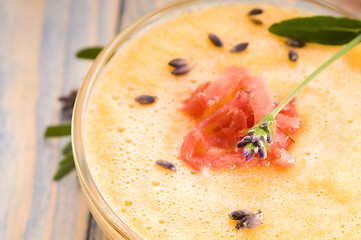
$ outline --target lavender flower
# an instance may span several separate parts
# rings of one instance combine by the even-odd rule
[[[244,137],[239,143],[238,141],[237,148],[243,148],[242,153],[243,156],[246,156],[246,161],[250,161],[254,156],[254,155],[258,153],[261,159],[265,159],[267,156],[267,143],[272,143],[273,133],[273,123],[274,119],[273,115],[269,114],[263,117],[260,122],[253,127],[248,131],[248,136]]]

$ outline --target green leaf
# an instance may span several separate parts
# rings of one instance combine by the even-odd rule
[[[62,154],[65,156],[72,152],[72,143],[70,140],[64,147],[62,150]]]
[[[45,137],[47,138],[52,137],[56,137],[67,136],[71,135],[71,124],[65,124],[63,125],[58,125],[48,126],[45,133]]]
[[[72,161],[73,161],[73,155],[74,154],[70,153],[68,154],[59,162],[59,166],[62,166]]]
[[[104,48],[100,46],[96,46],[94,47],[90,47],[79,50],[76,54],[76,55],[78,58],[89,59],[95,59],[100,52]]]
[[[295,18],[282,21],[278,23],[273,24],[269,29],[269,31],[277,35],[306,42],[316,43],[330,45],[341,45],[345,44],[349,42],[357,36],[361,31],[361,20],[356,19],[341,17],[338,18],[330,16],[314,16],[312,17]]]
[[[75,164],[73,159],[73,155],[71,154],[70,154],[64,158],[59,164],[59,167],[53,178],[54,180],[58,180],[60,179],[69,173],[75,168]]]

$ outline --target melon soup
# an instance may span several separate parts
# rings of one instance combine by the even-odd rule
[[[297,97],[296,111],[302,122],[298,132],[290,135],[294,142],[288,149],[296,161],[293,166],[283,167],[271,163],[260,166],[202,167],[198,171],[182,160],[180,151],[184,138],[203,118],[192,118],[181,109],[183,101],[189,97],[198,86],[209,81],[214,82],[228,67],[247,68],[250,76],[262,77],[276,101],[280,101],[308,75],[337,51],[341,47],[310,44],[298,49],[285,45],[285,39],[267,32],[269,26],[284,19],[315,14],[301,9],[263,4],[228,3],[224,4],[199,4],[165,17],[144,28],[123,44],[101,72],[95,83],[89,89],[82,119],[82,152],[85,163],[76,164],[84,188],[83,168],[89,168],[88,180],[94,181],[98,195],[92,198],[104,199],[106,204],[91,203],[91,208],[110,208],[113,213],[106,221],[111,222],[112,218],[121,220],[136,239],[243,239],[361,239],[361,175],[361,120],[360,116],[361,108],[361,46],[357,47],[337,61],[310,83]],[[263,212],[263,223],[256,228],[236,231],[236,221],[229,218],[228,213],[238,209]],[[176,58],[189,59],[191,69],[188,73],[174,76],[168,62]],[[154,103],[145,105],[135,101],[136,97],[145,94],[156,97]],[[178,171],[166,169],[154,164],[160,158],[174,163]],[[217,47],[208,38],[208,33],[215,33],[223,42],[223,47]],[[230,47],[242,42],[248,42],[248,47],[242,52],[231,52]],[[288,53],[292,48],[300,55],[296,63],[289,60]],[[263,8],[263,13],[251,17],[247,14],[254,8]],[[79,155],[79,147],[75,141],[75,151]],[[81,89],[80,102],[84,101]],[[75,120],[75,132],[79,131]]]

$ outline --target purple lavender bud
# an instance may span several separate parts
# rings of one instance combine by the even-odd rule
[[[259,212],[248,214],[250,215],[247,215],[241,219],[239,220],[241,221],[237,222],[236,227],[237,230],[241,230],[246,228],[250,229],[254,228],[258,226],[262,223],[262,213],[260,210]]]
[[[259,152],[259,155],[262,160],[266,158],[266,153],[265,149],[261,148],[260,147],[258,154]]]
[[[260,141],[268,142],[267,141],[267,136],[262,136]]]
[[[257,136],[253,137],[252,141],[255,142],[256,142],[260,141],[261,137],[262,136]]]
[[[264,123],[260,126],[262,127],[265,127],[269,125],[270,123],[270,121],[268,121]]]
[[[251,152],[251,150],[249,149],[244,148],[242,151],[242,155],[244,156],[248,156]]]
[[[254,130],[252,129],[248,131],[248,135],[251,136],[255,135],[254,134]]]
[[[135,98],[135,101],[139,103],[144,105],[149,104],[151,104],[155,102],[157,98],[158,97],[154,96],[143,94],[145,95],[140,95]]]
[[[252,159],[254,156],[255,153],[252,149],[250,152],[246,157],[246,161],[248,161],[252,160]]]
[[[290,50],[288,55],[290,60],[293,62],[296,62],[298,60],[299,56],[297,52],[293,50]]]
[[[254,15],[262,14],[263,13],[263,9],[257,8],[253,9],[248,13],[249,16]]]
[[[235,53],[244,51],[248,46],[250,44],[247,42],[242,42],[244,43],[240,43],[231,47],[230,49],[230,53],[231,52]]]
[[[217,47],[223,47],[223,43],[219,37],[215,34],[213,33],[209,33],[208,38],[209,36],[210,41]]]
[[[163,168],[168,169],[174,171],[178,170],[177,169],[176,166],[172,163],[166,160],[160,159],[155,162],[155,163],[159,166]]]
[[[247,215],[251,214],[251,212],[247,210],[241,209],[237,210],[236,210],[229,214],[230,218],[234,220],[240,220],[246,216]]]
[[[285,44],[292,47],[301,48],[305,46],[305,43],[301,41],[293,39],[287,39],[285,42]]]
[[[248,142],[251,142],[253,138],[252,136],[247,136],[242,139]]]
[[[244,140],[239,141],[237,145],[237,148],[241,148],[247,145],[248,141],[246,139],[242,139]]]
[[[254,153],[257,153],[259,149],[260,148],[256,147],[253,149]]]
[[[257,146],[260,148],[264,147],[263,146],[263,142],[260,140],[256,142]]]
[[[176,58],[172,60],[168,63],[168,64],[173,67],[181,67],[181,66],[189,64],[189,61],[187,59],[181,58]]]
[[[245,137],[240,141],[238,142],[237,147],[238,148],[240,148],[246,146],[247,144],[248,143],[252,141],[252,137],[251,136],[247,136]]]
[[[271,133],[269,132],[267,132],[267,142],[270,143],[271,143],[272,139]]]
[[[186,65],[182,65],[178,67],[176,67],[174,68],[171,73],[174,75],[181,75],[185,74],[191,70],[192,66],[189,64],[184,64]]]
[[[270,132],[270,125],[269,125],[265,127],[266,129],[265,130],[266,132]]]

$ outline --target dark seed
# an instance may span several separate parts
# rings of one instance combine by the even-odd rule
[[[301,48],[305,46],[305,43],[301,41],[293,39],[287,39],[285,42],[285,44],[292,47]]]
[[[243,42],[245,43],[240,43],[231,47],[230,51],[235,53],[237,52],[241,52],[245,50],[248,47],[249,43],[247,42]]]
[[[297,61],[299,57],[297,52],[293,50],[290,50],[288,55],[290,60],[293,62],[296,62]]]
[[[174,171],[176,171],[176,166],[172,163],[166,160],[160,159],[156,161],[156,164],[163,168],[168,169]]]
[[[234,220],[240,220],[247,215],[251,213],[251,212],[247,210],[243,210],[242,209],[234,211],[233,212],[229,214],[230,218]]]
[[[254,24],[259,25],[263,25],[263,22],[261,20],[254,18],[250,18],[250,19]]]
[[[157,98],[156,96],[146,95],[140,95],[136,97],[135,100],[136,101],[141,104],[151,104],[155,102]]]
[[[254,8],[256,9],[252,9],[248,14],[249,15],[256,15],[264,13],[263,12],[263,10],[258,8]]]
[[[224,46],[223,45],[223,43],[220,38],[216,35],[212,33],[208,33],[210,34],[208,36],[210,40],[215,46],[220,47]]]
[[[172,74],[175,75],[181,75],[185,74],[191,70],[191,65],[189,64],[186,64],[182,65],[173,69]]]
[[[184,65],[189,64],[189,61],[187,59],[181,58],[176,58],[172,60],[171,60],[168,64],[173,67],[180,67]]]
[[[262,223],[262,213],[260,210],[255,213],[251,213],[245,216],[237,222],[236,227],[237,230],[241,230],[246,228],[250,229],[254,228],[258,226]]]

